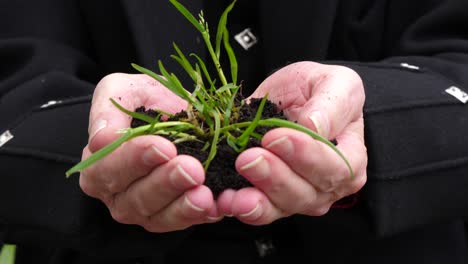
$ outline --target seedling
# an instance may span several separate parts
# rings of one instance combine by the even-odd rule
[[[238,66],[235,54],[229,42],[229,33],[226,26],[229,13],[235,5],[235,1],[227,7],[220,17],[216,32],[214,41],[211,40],[211,35],[202,11],[198,16],[198,19],[176,0],[169,1],[201,34],[217,74],[216,79],[211,76],[205,62],[198,56],[192,53],[187,57],[177,45],[173,44],[176,55],[171,56],[185,71],[193,82],[194,88],[192,94],[187,90],[176,75],[168,72],[161,61],[158,62],[160,74],[135,64],[131,64],[136,70],[155,79],[188,103],[184,116],[174,120],[177,117],[157,109],[155,117],[126,109],[113,99],[109,99],[116,107],[133,118],[145,122],[141,126],[125,129],[122,136],[110,144],[104,147],[76,165],[66,172],[67,177],[74,173],[82,171],[115,150],[125,142],[139,136],[146,135],[160,135],[171,139],[174,143],[179,144],[189,141],[201,142],[203,146],[200,150],[208,153],[207,158],[202,162],[206,171],[212,162],[216,158],[220,142],[226,142],[235,152],[241,152],[247,148],[251,139],[259,140],[264,136],[256,131],[258,127],[287,127],[303,132],[333,149],[345,162],[349,170],[351,178],[353,178],[353,171],[345,156],[337,149],[333,143],[311,130],[299,124],[280,118],[261,118],[267,100],[267,96],[261,99],[257,112],[252,120],[240,120],[239,115],[240,111],[247,103],[239,94],[240,86],[237,79]],[[222,50],[227,54],[230,67],[229,71],[230,75],[226,76],[225,72],[221,65],[220,60]],[[169,116],[169,120],[163,120],[161,116]],[[190,57],[194,62],[189,61]]]

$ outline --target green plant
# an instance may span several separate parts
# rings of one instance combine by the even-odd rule
[[[181,4],[176,0],[169,0],[175,7],[201,34],[219,79],[220,84],[210,76],[207,66],[200,57],[193,53],[189,56],[195,59],[193,65],[177,45],[173,44],[176,54],[171,57],[180,64],[193,81],[195,87],[192,93],[185,89],[178,77],[172,73],[168,72],[161,61],[158,62],[160,75],[138,65],[131,64],[136,70],[152,77],[183,99],[188,102],[186,117],[175,121],[162,121],[161,116],[170,114],[157,110],[158,116],[152,117],[126,109],[111,98],[112,103],[119,109],[134,118],[144,121],[147,125],[126,129],[120,138],[96,152],[87,159],[79,163],[66,172],[67,177],[86,168],[118,148],[123,143],[138,136],[155,134],[172,137],[174,143],[179,143],[187,141],[199,141],[204,143],[203,151],[208,151],[208,157],[203,163],[206,171],[217,154],[218,144],[221,140],[225,140],[229,146],[238,152],[243,151],[247,146],[251,138],[261,139],[262,135],[255,131],[257,127],[285,127],[302,131],[331,148],[344,160],[353,178],[353,171],[345,156],[330,141],[311,130],[294,122],[277,118],[262,118],[262,112],[268,97],[263,98],[253,120],[238,123],[239,109],[247,102],[237,97],[240,87],[237,83],[237,74],[238,64],[234,53],[229,43],[229,34],[226,26],[228,14],[234,6],[235,1],[226,8],[219,20],[214,42],[212,42],[209,28],[202,11],[197,19]],[[220,62],[222,45],[228,58],[230,67],[230,81],[229,83]]]
[[[16,247],[15,245],[8,244],[4,244],[0,251],[0,264],[13,264],[15,263]]]

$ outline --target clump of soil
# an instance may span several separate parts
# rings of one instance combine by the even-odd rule
[[[223,190],[232,189],[236,190],[253,185],[238,173],[235,168],[235,161],[239,153],[230,147],[224,139],[218,143],[218,150],[214,159],[211,163],[206,174],[205,185],[211,189],[216,199]],[[188,141],[177,144],[178,154],[184,154],[193,156],[202,162],[207,159],[209,150],[205,151],[201,151],[204,145],[204,142],[192,141]],[[240,106],[238,119],[237,122],[252,121],[255,115],[262,99],[251,99],[249,104],[245,104]],[[271,118],[273,117],[286,119],[283,113],[273,102],[267,101],[262,113],[262,118]],[[142,106],[134,111],[146,114],[154,118],[159,114],[155,111],[150,109],[146,109]],[[260,146],[260,140],[251,137],[247,148]],[[132,128],[148,124],[145,122],[134,118],[131,123]],[[187,116],[184,110],[171,117],[169,120],[176,120]],[[257,127],[255,132],[263,135],[272,128],[268,127]],[[168,137],[169,141],[174,139]]]

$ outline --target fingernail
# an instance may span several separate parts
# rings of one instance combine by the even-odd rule
[[[186,205],[196,211],[201,212],[206,211],[202,208],[198,207],[191,202],[186,195],[184,201]]]
[[[223,218],[223,216],[214,217],[210,216],[208,216],[206,217],[208,221],[213,222],[217,222]]]
[[[259,218],[261,216],[262,212],[262,208],[258,202],[257,205],[250,211],[246,213],[238,215],[240,216],[238,217],[244,218],[248,218],[250,220],[255,220]]]
[[[283,136],[273,141],[266,146],[267,149],[275,149],[282,152],[281,153],[281,154],[286,155],[292,155],[294,152],[294,146],[291,140],[290,140],[288,136]]]
[[[100,119],[91,126],[90,137],[89,136],[90,142],[96,135],[96,134],[107,126],[107,120]]]
[[[182,189],[184,189],[188,187],[196,186],[198,185],[196,181],[194,180],[192,176],[185,171],[179,163],[172,171],[169,176],[170,180],[173,185]],[[181,178],[184,179],[185,183],[181,187],[180,180]]]
[[[321,111],[314,111],[309,115],[309,119],[313,122],[316,128],[318,134],[322,136],[327,137],[329,132],[328,122],[326,121],[324,116]]]
[[[251,162],[246,164],[239,169],[242,171],[250,170],[253,173],[250,173],[249,178],[250,180],[257,181],[262,180],[268,177],[270,173],[270,167],[268,163],[263,156],[260,156]]]
[[[169,157],[159,150],[155,145],[150,145],[144,152],[142,156],[143,161],[146,165],[150,166],[158,164],[162,162],[169,161]]]

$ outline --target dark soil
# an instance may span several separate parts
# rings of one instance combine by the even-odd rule
[[[204,184],[210,188],[216,199],[223,190],[230,189],[236,190],[253,185],[238,174],[235,168],[235,161],[239,153],[234,150],[224,140],[218,143],[218,150],[216,156],[210,165],[206,174],[206,179]],[[193,156],[202,162],[205,161],[208,155],[208,151],[200,151],[203,147],[204,143],[195,141],[190,141],[177,144],[178,154],[185,154]],[[256,113],[262,99],[252,99],[250,103],[242,106],[239,111],[239,117],[237,122],[249,121],[254,119]],[[262,118],[269,118],[273,117],[280,118],[285,118],[283,114],[274,103],[267,101],[263,110]],[[146,110],[145,107],[138,107],[135,111],[140,113],[144,113],[152,117],[156,117],[158,113],[153,110]],[[131,127],[136,127],[148,124],[142,120],[132,119]],[[248,147],[260,146],[260,141],[252,137],[249,143]],[[170,120],[175,120],[186,117],[185,110],[170,118]],[[258,127],[255,132],[261,134],[265,134],[271,128],[267,127]]]

